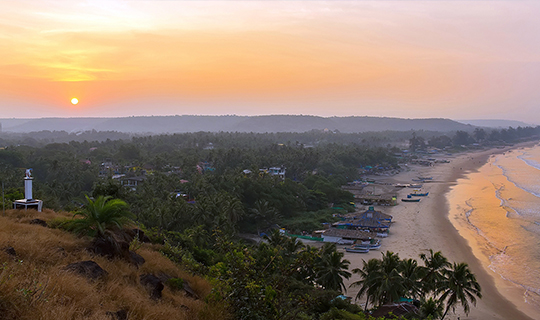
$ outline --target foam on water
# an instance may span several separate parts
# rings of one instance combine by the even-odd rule
[[[507,212],[506,216],[509,220],[503,221],[504,224],[491,226],[487,223],[474,227],[482,229],[481,235],[492,245],[496,238],[501,241],[501,234],[505,233],[505,223],[507,228],[519,231],[508,234],[511,239],[503,239],[509,244],[501,252],[490,257],[491,264],[490,268],[503,278],[525,289],[524,300],[530,303],[538,303],[540,292],[540,255],[537,249],[540,242],[540,147],[536,146],[532,148],[525,149],[496,156],[493,162],[510,184],[497,185],[494,183],[496,197],[500,202],[500,206]],[[495,175],[487,179],[500,182]],[[487,213],[482,213],[489,219]]]
[[[540,249],[540,192],[540,145],[535,147],[518,150],[497,155],[476,174],[469,176],[470,182],[464,185],[458,202],[460,210],[474,234],[484,246],[481,252],[489,259],[489,268],[504,279],[524,289],[523,301],[540,310]]]
[[[500,158],[498,156],[497,159],[494,163],[501,169],[504,176],[517,187],[539,198],[540,198],[540,184],[537,183],[538,180],[531,179],[532,177],[540,175],[540,171],[537,167],[528,166],[528,168],[534,168],[538,173],[527,174],[526,172],[531,170],[526,170],[527,168],[522,167],[518,169],[514,167],[510,166],[506,166],[498,163]]]

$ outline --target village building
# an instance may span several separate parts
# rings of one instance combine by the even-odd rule
[[[387,232],[391,224],[392,220],[392,216],[373,209],[373,207],[369,207],[369,209],[362,213],[358,215],[351,217],[345,218],[345,220],[337,222],[332,225],[333,228],[343,229],[366,230],[373,232]]]
[[[286,168],[283,166],[279,167],[275,167],[265,168],[259,169],[260,173],[265,174],[271,175],[272,176],[276,176],[282,179],[283,181],[285,178]]]
[[[332,228],[325,230],[321,233],[321,237],[324,242],[340,243],[343,244],[352,243],[357,240],[370,240],[375,235],[371,233],[363,231],[350,229],[345,229]]]

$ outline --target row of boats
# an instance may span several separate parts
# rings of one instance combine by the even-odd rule
[[[381,243],[379,239],[371,239],[373,240],[369,240],[357,242],[350,247],[346,248],[345,249],[346,252],[357,253],[367,253],[371,250],[376,250],[380,248],[381,247]]]
[[[425,197],[429,195],[429,192],[422,193],[416,192],[414,193],[410,193],[412,194],[407,195],[407,198],[403,198],[402,201],[403,202],[420,202],[420,198],[411,198],[414,197]]]

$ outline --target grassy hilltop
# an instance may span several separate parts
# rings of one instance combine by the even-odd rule
[[[105,257],[91,254],[87,250],[91,240],[87,238],[80,238],[70,233],[30,223],[33,219],[38,218],[47,221],[64,217],[72,217],[71,213],[59,213],[47,210],[41,213],[32,210],[26,211],[8,210],[5,216],[0,216],[0,260],[2,264],[0,271],[0,312],[2,319],[185,319],[229,319],[228,312],[221,305],[204,302],[211,290],[211,285],[204,279],[191,275],[178,267],[159,252],[161,245],[155,244],[141,244],[135,251],[146,260],[140,267],[120,259],[109,259]],[[165,282],[161,299],[152,299],[149,293],[139,280],[142,274],[164,275],[188,283],[195,293],[194,298],[174,285],[174,281]],[[97,280],[90,280],[85,277],[66,270],[66,266],[73,262],[93,260],[109,274]]]

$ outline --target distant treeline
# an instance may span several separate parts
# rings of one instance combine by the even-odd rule
[[[358,167],[369,166],[397,167],[397,160],[390,149],[364,144],[358,135],[316,132],[299,134],[200,133],[136,137],[126,140],[82,141],[58,142],[35,146],[19,144],[11,145],[0,151],[1,178],[7,191],[6,205],[22,194],[23,168],[33,168],[35,180],[34,195],[45,201],[45,206],[56,209],[74,209],[83,202],[84,195],[99,192],[121,198],[129,202],[146,224],[158,227],[155,217],[157,211],[172,216],[170,201],[182,202],[172,199],[171,195],[185,194],[185,200],[195,200],[197,205],[188,207],[192,214],[202,216],[218,198],[238,200],[245,219],[233,228],[238,229],[242,224],[247,228],[258,227],[262,229],[277,222],[283,223],[306,212],[319,212],[326,217],[329,203],[346,204],[353,199],[349,193],[341,191],[340,186],[359,177]],[[144,183],[135,191],[120,186],[119,179],[110,178],[119,174],[130,176],[144,176]],[[283,166],[286,170],[285,180],[261,174],[258,169]],[[264,210],[267,217],[247,216],[255,210]],[[161,217],[160,226],[177,223]],[[243,170],[249,170],[252,174],[244,174]],[[207,202],[207,207],[200,207]]]
[[[211,133],[207,132],[146,136],[130,136],[122,133],[90,131],[78,134],[44,131],[31,134],[16,135],[0,133],[0,146],[5,147],[0,152],[1,177],[7,188],[21,188],[22,168],[33,167],[38,195],[46,199],[51,198],[46,204],[57,208],[76,202],[90,192],[103,174],[102,164],[108,163],[113,166],[105,176],[116,174],[140,174],[142,170],[174,176],[191,182],[201,179],[197,166],[207,166],[204,176],[236,175],[246,169],[257,173],[259,168],[285,166],[287,178],[300,183],[315,173],[338,184],[358,178],[358,167],[380,165],[394,168],[398,162],[392,155],[402,149],[422,150],[429,147],[448,148],[467,146],[474,144],[490,145],[513,142],[539,137],[540,127],[520,127],[497,130],[476,128],[473,132],[460,131],[450,134],[422,131],[361,133],[349,134],[316,130],[303,133]],[[174,189],[181,190],[187,187],[176,185]]]
[[[477,128],[471,133],[464,131],[457,131],[452,135],[443,135],[433,136],[427,139],[426,140],[425,135],[418,135],[414,134],[409,141],[412,150],[419,150],[424,149],[429,146],[439,148],[456,147],[469,146],[473,144],[477,144],[486,146],[497,145],[503,143],[512,143],[524,140],[528,140],[540,137],[540,126],[535,127],[518,127],[516,128],[510,127],[506,129],[496,129],[488,130],[481,128]]]

